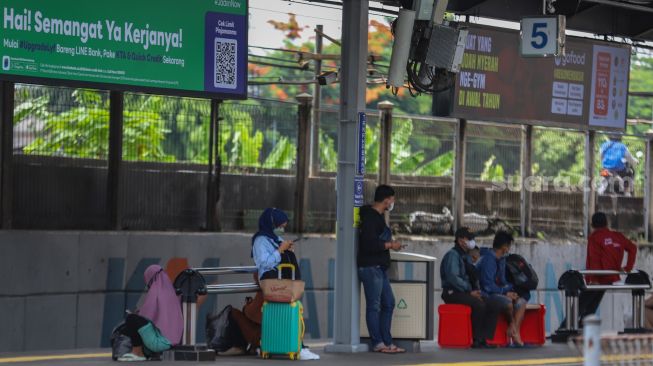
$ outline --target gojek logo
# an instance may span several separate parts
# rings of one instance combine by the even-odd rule
[[[10,70],[11,65],[10,61],[10,57],[8,56],[3,56],[2,61],[2,68],[5,72],[6,71]]]
[[[408,306],[405,300],[402,298],[397,305],[398,310],[399,309],[404,310],[408,308]]]
[[[573,51],[569,51],[563,56],[555,56],[555,62],[556,66],[566,66],[567,64],[574,65],[585,65],[586,59],[586,53],[578,54],[574,53]]]

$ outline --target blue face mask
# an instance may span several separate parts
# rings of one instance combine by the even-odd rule
[[[279,227],[279,228],[274,229],[274,234],[278,236],[284,235],[285,231],[283,227]]]

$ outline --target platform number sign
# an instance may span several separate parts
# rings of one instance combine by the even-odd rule
[[[521,23],[521,55],[525,57],[540,57],[557,56],[564,53],[565,31],[565,16],[542,16],[540,17],[530,17],[522,18]]]

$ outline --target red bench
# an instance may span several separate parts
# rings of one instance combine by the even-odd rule
[[[439,318],[438,343],[442,348],[469,348],[472,344],[471,308],[465,305],[449,304],[443,304],[438,307]],[[523,342],[530,345],[543,345],[545,342],[545,316],[546,310],[544,304],[537,305],[529,304],[520,330],[520,334]],[[504,347],[508,345],[508,341],[506,333],[507,329],[507,323],[502,315],[498,321],[494,337],[490,340],[488,340],[488,344]]]

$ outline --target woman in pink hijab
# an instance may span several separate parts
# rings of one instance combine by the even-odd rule
[[[180,343],[183,331],[183,320],[180,300],[176,294],[173,285],[161,266],[157,265],[151,265],[146,270],[144,276],[147,292],[142,306],[136,313],[130,314],[126,317],[124,333],[132,339],[132,351],[120,357],[117,361],[142,361],[146,359],[143,352],[143,347],[152,352],[161,352]]]

